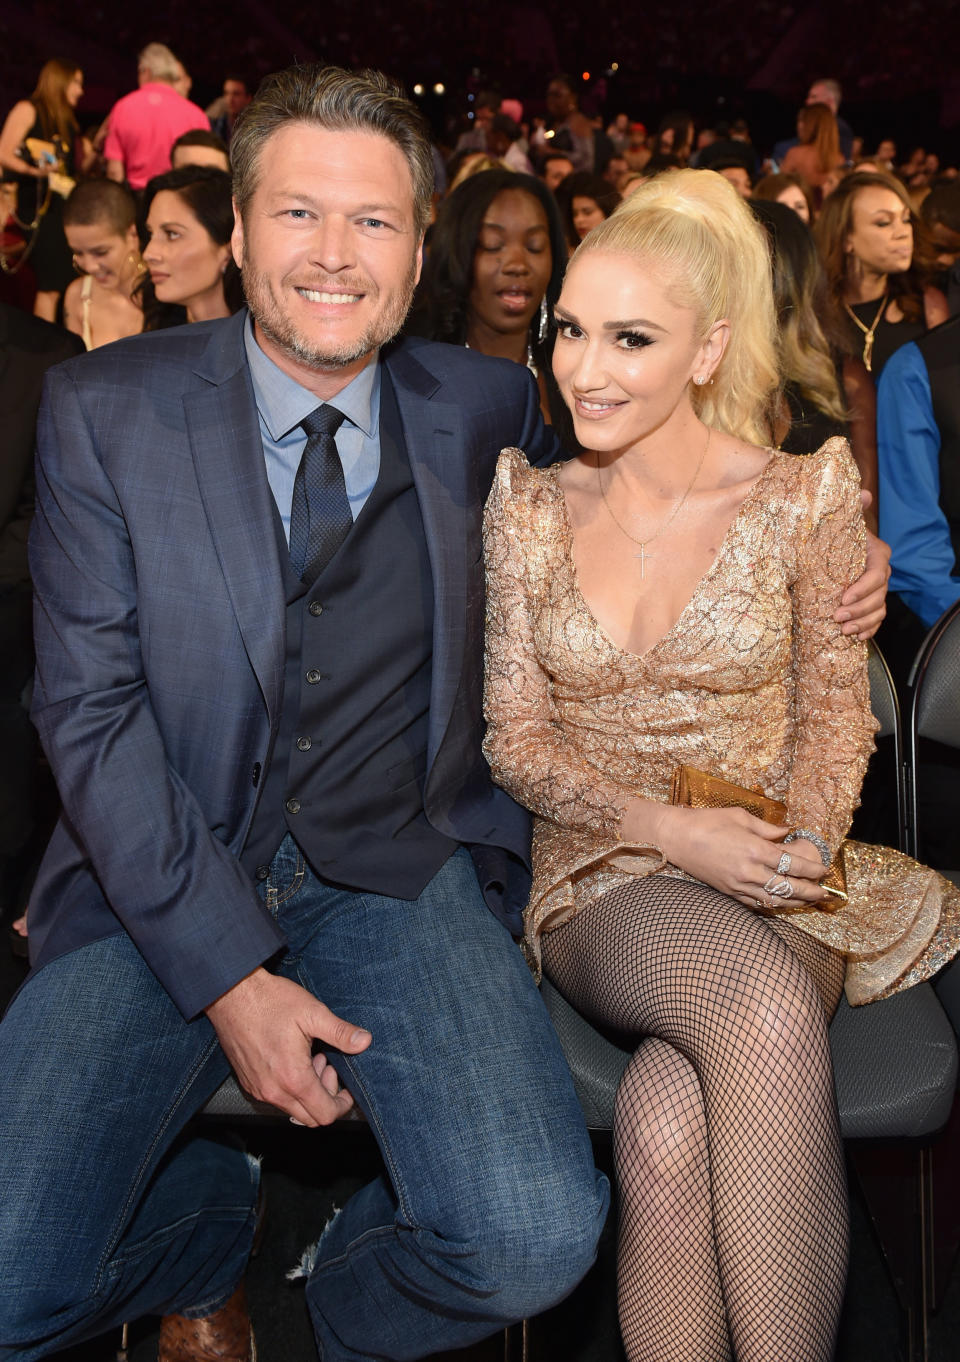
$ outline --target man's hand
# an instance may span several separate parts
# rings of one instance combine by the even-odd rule
[[[371,1042],[371,1034],[339,1018],[302,986],[259,967],[205,1009],[225,1053],[242,1087],[256,1099],[280,1108],[299,1124],[312,1127],[330,1124],[348,1112],[354,1103],[351,1094],[340,1088],[336,1072],[321,1055],[311,1056],[315,1038],[347,1054],[361,1053]]]
[[[867,559],[864,574],[845,591],[835,617],[842,626],[844,635],[854,635],[864,642],[875,634],[886,614],[887,585],[890,575],[890,547],[867,530]],[[863,497],[869,505],[869,493],[862,493]]]

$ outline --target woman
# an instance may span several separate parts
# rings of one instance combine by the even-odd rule
[[[145,188],[143,205],[147,243],[142,254],[149,273],[142,290],[146,330],[233,315],[244,302],[239,274],[229,245],[234,225],[230,175],[213,167],[186,166],[153,178]]]
[[[556,192],[556,197],[563,219],[570,250],[574,250],[588,233],[592,229],[609,217],[621,200],[618,192],[608,180],[588,172],[575,172],[562,181]]]
[[[548,470],[532,470],[518,450],[504,451],[487,508],[488,632],[486,749],[496,780],[535,812],[533,891],[526,916],[526,949],[581,1012],[642,1039],[618,1091],[614,1138],[621,1199],[619,1290],[621,1325],[630,1362],[719,1362],[733,1354],[756,1362],[830,1358],[843,1294],[848,1207],[825,1024],[844,987],[862,1003],[928,975],[958,944],[958,891],[895,852],[853,847],[845,854],[850,904],[822,912],[820,881],[846,830],[872,740],[865,648],[833,622],[838,597],[862,564],[864,536],[856,471],[842,440],[803,460],[760,447],[778,378],[768,252],[762,231],[733,189],[713,173],[684,171],[654,179],[586,240],[569,267],[557,308],[556,376],[586,453]],[[687,765],[785,802],[789,832],[733,807],[685,807],[669,802],[674,772]]]
[[[73,277],[71,258],[63,231],[62,208],[76,175],[85,169],[92,154],[90,147],[80,135],[74,110],[83,94],[83,74],[74,63],[55,58],[44,65],[32,96],[13,105],[0,134],[0,168],[13,175],[19,189],[15,221],[27,240],[20,262],[30,261],[36,281],[35,315],[54,322],[60,296]]]
[[[826,200],[815,231],[833,299],[848,320],[848,333],[875,381],[893,351],[948,318],[946,297],[929,282],[936,268],[923,226],[913,211],[905,189],[898,181],[883,174],[860,172],[847,176]]]
[[[778,321],[779,360],[783,379],[782,393],[771,422],[772,443],[787,452],[800,455],[813,454],[830,436],[848,437],[863,489],[871,493],[871,504],[864,514],[868,527],[876,534],[878,486],[875,389],[859,357],[846,352],[848,343],[828,297],[824,272],[810,231],[784,203],[754,200],[750,207],[770,238],[775,303]]]
[[[816,103],[801,107],[797,117],[798,143],[788,150],[780,166],[782,172],[800,176],[814,191],[821,191],[844,164],[844,158],[840,148],[837,120],[831,109],[823,104]]]
[[[467,346],[481,353],[526,364],[537,380],[545,420],[563,419],[567,413],[549,371],[550,333],[549,322],[560,288],[567,254],[563,230],[554,198],[538,179],[506,170],[487,170],[466,180],[441,204],[408,332],[428,338]]]
[[[73,191],[64,208],[64,230],[73,255],[74,266],[83,276],[70,284],[64,297],[64,323],[69,330],[81,336],[88,350],[140,332],[143,328],[143,312],[134,292],[145,271],[136,226],[136,202],[127,187],[108,180],[91,180],[80,183]]]
[[[808,190],[798,175],[780,173],[764,176],[754,187],[752,195],[754,200],[778,202],[787,206],[809,227],[813,217],[813,204]]]

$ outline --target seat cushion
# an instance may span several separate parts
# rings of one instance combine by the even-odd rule
[[[934,1133],[946,1122],[952,1102],[957,1072],[957,1050],[954,1032],[930,985],[924,983],[906,992],[855,1010],[843,1000],[830,1030],[842,1134],[846,1138],[921,1136]],[[565,1052],[588,1126],[595,1129],[611,1129],[617,1084],[631,1054],[585,1021],[546,979],[541,990]]]

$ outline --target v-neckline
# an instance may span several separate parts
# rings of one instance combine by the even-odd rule
[[[684,617],[691,608],[707,582],[715,573],[726,553],[729,542],[745,511],[777,460],[778,451],[770,448],[766,463],[743,497],[723,536],[713,561],[697,581],[687,601],[669,628],[646,649],[639,653],[622,646],[615,641],[601,623],[580,587],[574,553],[574,535],[564,492],[558,477],[562,464],[553,465],[550,469],[555,491],[559,499],[565,531],[565,559],[575,593],[582,607],[603,639],[615,652],[636,662],[644,662],[675,633]]]

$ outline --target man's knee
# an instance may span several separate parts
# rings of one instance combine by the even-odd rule
[[[604,1175],[591,1169],[586,1181],[572,1178],[564,1185],[538,1186],[535,1175],[526,1192],[520,1191],[516,1202],[502,1212],[499,1227],[492,1214],[478,1253],[480,1269],[487,1282],[496,1314],[505,1324],[539,1313],[560,1301],[573,1290],[593,1264],[609,1204],[609,1185]]]

